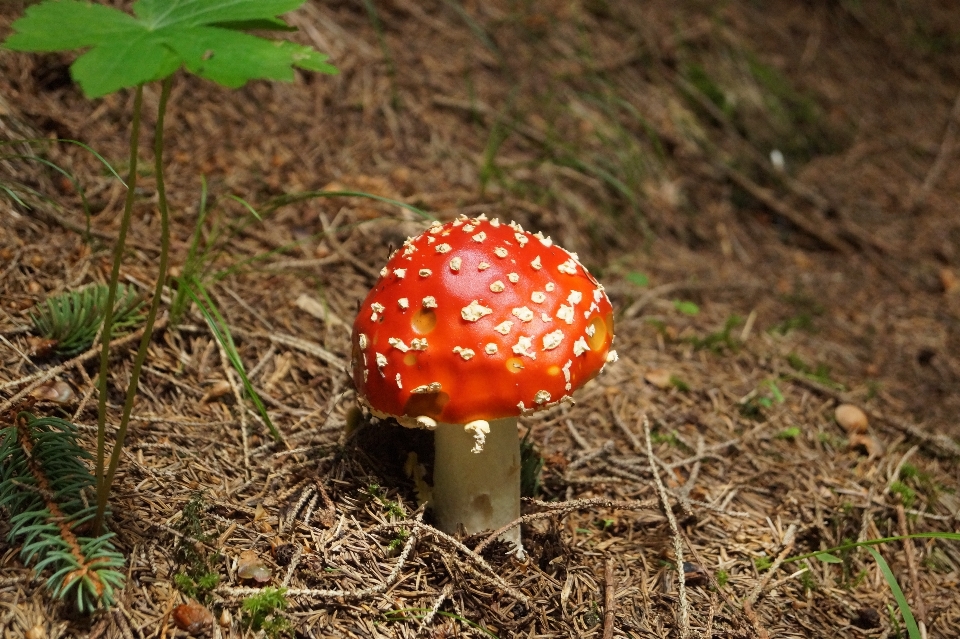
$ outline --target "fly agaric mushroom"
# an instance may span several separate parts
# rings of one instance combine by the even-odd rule
[[[353,375],[360,403],[378,418],[394,417],[403,426],[435,430],[433,508],[439,529],[454,533],[461,524],[468,534],[502,527],[520,516],[520,458],[517,418],[570,400],[572,392],[599,373],[607,362],[614,361],[612,308],[603,288],[579,262],[577,256],[553,244],[549,238],[482,216],[434,224],[418,237],[410,238],[391,255],[377,283],[363,302],[353,328]],[[520,550],[520,527],[503,536]]]

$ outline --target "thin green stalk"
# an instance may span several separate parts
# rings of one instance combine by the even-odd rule
[[[159,269],[155,290],[147,316],[144,330],[131,372],[122,414],[110,460],[110,464],[102,485],[98,485],[97,504],[97,512],[93,529],[99,530],[105,511],[110,490],[118,465],[137,390],[141,370],[146,357],[164,286],[169,255],[169,220],[163,169],[163,131],[166,108],[172,85],[173,75],[163,79],[158,109],[154,140],[155,171],[161,223],[161,247]]]
[[[897,542],[909,539],[944,539],[960,541],[960,532],[924,532],[904,535],[872,539],[859,542],[854,542],[819,551],[802,554],[785,559],[783,563],[795,562],[814,557],[828,563],[836,563],[840,560],[833,561],[829,559],[836,553],[859,547],[865,547],[892,542]]]
[[[139,84],[136,88],[131,128],[129,166],[125,204],[115,248],[101,340],[102,344],[98,386],[99,391],[97,450],[95,472],[98,496],[104,490],[105,476],[103,476],[105,451],[107,398],[108,392],[108,369],[115,300],[126,236],[130,223],[136,188],[138,151],[142,106],[143,85]],[[94,534],[99,534],[102,516],[99,510],[94,526]]]

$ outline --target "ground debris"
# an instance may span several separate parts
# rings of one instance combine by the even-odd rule
[[[276,443],[225,376],[211,332],[194,316],[172,328],[161,321],[149,354],[112,502],[114,539],[128,557],[130,583],[114,613],[89,624],[47,598],[33,575],[12,559],[0,568],[0,631],[23,637],[34,628],[66,628],[59,635],[171,636],[195,617],[235,635],[249,627],[243,602],[267,594],[288,604],[277,612],[302,636],[671,636],[832,636],[844,630],[892,637],[896,603],[867,551],[835,552],[841,563],[789,558],[892,534],[957,530],[960,315],[955,274],[960,271],[960,173],[935,170],[952,151],[956,88],[948,83],[960,52],[946,41],[960,26],[947,0],[887,12],[868,3],[733,3],[707,19],[692,3],[424,3],[398,0],[375,4],[380,32],[363,7],[310,2],[294,15],[298,37],[329,52],[342,73],[334,79],[300,74],[292,85],[254,82],[233,93],[193,78],[177,77],[169,120],[169,194],[174,215],[174,265],[184,264],[203,175],[210,191],[210,289],[284,444]],[[446,220],[458,215],[498,217],[550,235],[598,272],[617,310],[617,361],[566,405],[523,421],[544,461],[540,495],[525,502],[521,527],[529,558],[519,562],[490,534],[463,539],[436,531],[418,498],[430,478],[431,442],[427,435],[360,418],[349,379],[350,321],[388,254],[425,225],[412,210],[358,197],[298,199],[296,193],[326,186],[402,200]],[[74,419],[88,450],[95,450],[96,391],[88,353],[63,362],[30,330],[29,313],[50,295],[104,280],[124,191],[94,157],[76,145],[45,143],[14,148],[68,169],[85,189],[92,240],[79,191],[43,162],[0,157],[0,186],[18,195],[22,205],[0,193],[0,399],[6,418],[27,405]],[[0,51],[0,138],[78,138],[109,159],[124,157],[128,122],[124,96],[83,101],[60,58]],[[960,636],[960,551],[952,540],[877,545],[934,638]],[[130,286],[152,287],[158,230],[152,176],[143,177],[124,275]],[[138,336],[114,342],[109,403],[117,415]],[[0,9],[0,34],[6,34],[20,2]],[[204,561],[189,567],[173,550],[187,545]],[[420,492],[404,466],[410,458],[422,467]],[[261,224],[231,194],[260,207]],[[852,404],[864,420],[840,418]]]

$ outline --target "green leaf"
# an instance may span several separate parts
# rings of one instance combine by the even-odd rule
[[[830,553],[826,552],[822,552],[814,555],[814,557],[825,563],[842,563],[842,560],[836,556]]]
[[[229,21],[243,21],[270,18],[293,10],[303,4],[303,0],[138,0],[133,7],[134,12],[145,24],[154,29],[177,24],[191,26]]]
[[[777,439],[781,439],[790,440],[794,439],[801,434],[801,430],[798,426],[793,426],[785,429],[779,432],[776,436]]]
[[[171,51],[160,43],[153,42],[146,34],[132,34],[129,37],[101,44],[78,58],[71,67],[71,74],[89,98],[98,97],[112,93],[122,88],[160,79],[175,72],[181,64],[181,60]]]
[[[675,300],[673,302],[675,310],[688,315],[697,315],[700,309],[699,309],[698,305],[691,301]]]
[[[768,380],[767,384],[770,388],[776,402],[776,403],[780,404],[784,403],[785,399],[782,393],[776,384],[773,380]]]
[[[875,548],[868,546],[867,549],[871,554],[877,563],[898,605],[908,631],[910,639],[921,639],[922,636],[905,596],[890,568],[885,560]]]
[[[639,272],[631,272],[626,275],[626,279],[631,283],[635,285],[640,287],[644,287],[648,286],[649,282],[649,278],[646,274]]]
[[[229,87],[240,87],[253,78],[290,81],[294,78],[293,67],[324,73],[337,73],[337,69],[327,62],[327,56],[308,47],[285,41],[269,40],[242,32],[251,29],[284,30],[290,28],[276,16],[299,7],[304,0],[140,0],[132,5],[135,17],[110,7],[71,0],[48,0],[27,9],[24,16],[12,25],[15,32],[3,43],[8,48],[24,51],[55,51],[89,48],[71,67],[71,73],[88,97],[99,97],[123,88],[167,77],[182,66],[200,76]]]
[[[280,19],[260,19],[258,20],[235,20],[211,23],[210,26],[218,27],[240,31],[255,30],[267,30],[293,32],[297,31],[297,28],[288,25]]]
[[[27,8],[24,16],[12,25],[16,32],[3,43],[8,48],[21,51],[60,51],[92,46],[118,38],[137,27],[137,21],[131,16],[110,7],[71,0],[64,0],[55,2],[46,2]],[[64,28],[68,23],[71,28]]]
[[[181,30],[175,35],[184,37],[170,38],[167,43],[181,58],[190,72],[229,87],[240,87],[252,78],[267,78],[289,81],[293,80],[292,64],[315,71],[323,71],[326,57],[306,47],[287,42],[266,40],[258,37],[221,28],[200,26]]]

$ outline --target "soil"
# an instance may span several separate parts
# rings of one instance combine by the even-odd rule
[[[201,564],[220,577],[218,585],[197,595],[216,620],[207,636],[257,636],[243,603],[267,586],[287,588],[276,632],[308,637],[749,637],[906,636],[902,615],[878,562],[864,549],[837,552],[841,563],[784,559],[860,540],[957,529],[960,443],[960,171],[956,171],[960,99],[960,15],[951,2],[787,2],[427,2],[384,0],[377,2],[311,2],[290,15],[291,38],[330,54],[337,77],[298,72],[294,83],[254,82],[232,91],[179,72],[174,83],[165,133],[166,183],[172,218],[174,276],[183,274],[200,216],[201,280],[231,330],[244,365],[284,443],[273,441],[196,309],[154,335],[111,500],[116,546],[126,555],[126,584],[114,609],[84,617],[50,595],[0,523],[0,637],[183,637],[173,610],[188,599],[177,577]],[[577,403],[521,420],[545,463],[522,529],[530,560],[520,563],[501,545],[436,532],[404,467],[411,451],[429,463],[430,437],[359,417],[349,374],[351,320],[391,249],[426,226],[415,210],[361,197],[294,197],[317,190],[366,192],[412,205],[441,220],[486,214],[542,231],[578,256],[603,283],[616,308],[618,362],[577,393]],[[73,55],[0,52],[0,137],[49,141],[12,144],[0,163],[0,412],[9,423],[17,407],[74,420],[87,450],[96,450],[98,352],[40,379],[70,385],[63,404],[15,396],[66,359],[36,354],[29,313],[50,296],[107,280],[126,190],[85,147],[55,140],[81,140],[125,174],[133,91],[88,101],[68,76]],[[960,544],[926,537],[877,545],[927,637],[960,637]],[[159,86],[145,87],[141,172],[121,279],[147,294],[156,280],[160,227],[152,150]],[[136,348],[130,340],[112,348],[108,423],[117,423]],[[860,407],[870,420],[865,432],[847,432],[833,417],[843,402]],[[23,3],[0,6],[0,36],[6,36]]]

